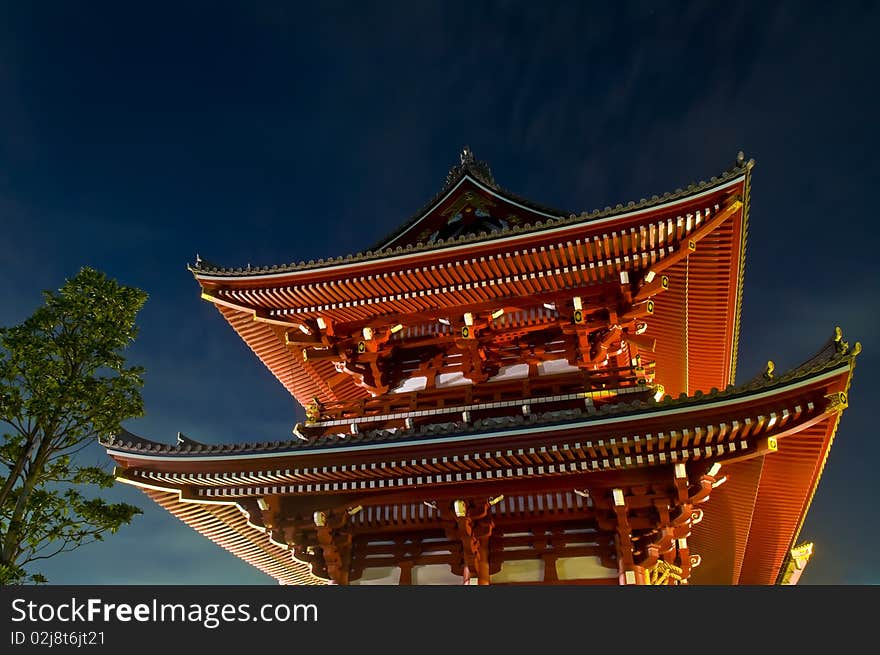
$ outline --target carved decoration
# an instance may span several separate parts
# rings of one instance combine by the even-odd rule
[[[645,569],[645,585],[661,585],[676,584],[682,582],[682,569],[663,560],[658,560],[652,567]]]

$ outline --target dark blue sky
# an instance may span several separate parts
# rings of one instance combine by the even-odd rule
[[[876,39],[880,10],[876,2],[849,2],[833,8],[761,3],[636,3],[608,9],[607,3],[276,3],[1,3],[0,21],[0,325],[16,324],[37,307],[41,289],[58,287],[85,264],[150,293],[130,359],[146,368],[146,415],[126,427],[158,441],[173,441],[178,430],[207,442],[285,440],[302,411],[212,307],[199,299],[198,287],[185,267],[197,254],[224,266],[277,264],[357,252],[392,230],[439,190],[464,143],[490,164],[499,184],[536,202],[576,212],[652,196],[728,169],[739,149],[755,160],[738,380],[750,379],[772,357],[781,371],[812,355],[839,324],[849,340],[862,342],[850,403],[801,538],[815,540],[817,550],[803,583],[880,583],[876,569],[880,447],[874,417],[880,348],[875,194],[880,181]],[[123,487],[112,493],[145,509],[133,525],[102,543],[50,560],[42,569],[53,583],[274,583],[182,524],[135,490]],[[97,446],[86,457],[108,461]]]

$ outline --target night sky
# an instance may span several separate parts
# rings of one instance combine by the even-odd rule
[[[880,285],[877,272],[878,109],[876,36],[880,27],[880,4],[848,2],[832,8],[758,3],[547,3],[482,2],[332,3],[48,3],[2,2],[0,9],[0,326],[18,323],[39,306],[41,289],[57,288],[85,264],[150,293],[129,361],[144,366],[146,417],[126,423],[127,429],[154,440],[173,443],[178,431],[207,443],[284,440],[304,413],[213,307],[199,298],[199,288],[186,267],[197,255],[224,266],[280,264],[358,252],[393,230],[439,190],[464,144],[489,164],[499,185],[539,203],[577,213],[670,191],[729,169],[739,149],[755,160],[737,381],[750,380],[772,358],[780,373],[813,355],[839,324],[849,342],[862,341],[850,401],[800,540],[816,541],[816,553],[801,583],[880,583],[877,564],[880,439],[876,429]],[[111,495],[144,508],[133,524],[105,541],[50,560],[39,569],[57,584],[272,584],[273,580],[194,532],[133,488],[118,484]],[[84,457],[111,465],[97,444]]]

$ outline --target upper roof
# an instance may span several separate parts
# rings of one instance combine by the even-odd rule
[[[621,284],[623,279],[641,279],[652,266],[662,268],[671,289],[657,302],[650,329],[656,341],[655,358],[661,381],[670,393],[723,387],[734,381],[741,303],[752,163],[740,153],[731,169],[717,177],[660,196],[579,215],[556,214],[497,188],[487,166],[466,155],[450,174],[446,188],[430,205],[389,238],[393,247],[333,259],[288,265],[234,270],[212,267],[201,260],[192,270],[206,300],[210,301],[303,407],[316,398],[323,403],[355,401],[370,396],[351,375],[339,375],[335,363],[328,360],[305,361],[300,350],[287,346],[285,330],[324,320],[355,325],[394,316],[412,315],[437,310],[482,311],[477,305],[528,296],[537,303],[555,300],[537,296],[605,284]],[[426,232],[428,241],[414,241]]]
[[[603,220],[665,205],[699,195],[723,186],[734,179],[741,178],[754,164],[754,160],[747,160],[741,150],[731,167],[718,175],[659,195],[577,214],[543,206],[505,190],[495,182],[487,163],[477,160],[470,149],[465,147],[460,155],[461,163],[450,169],[444,186],[430,201],[394,231],[369,249],[353,254],[332,258],[293,262],[287,264],[256,267],[225,267],[214,264],[196,255],[195,263],[187,267],[199,279],[209,279],[213,277],[250,278],[298,271],[329,268],[379,260],[397,255],[432,251],[450,247],[539,232],[553,228]],[[457,213],[448,211],[466,194],[473,194],[479,206],[481,197],[490,203],[498,202],[499,206],[489,212],[491,221],[473,223],[464,231],[435,235],[440,220],[452,223]],[[506,210],[513,210],[513,220],[507,220]]]

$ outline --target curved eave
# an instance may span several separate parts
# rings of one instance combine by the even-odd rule
[[[806,498],[799,513],[795,528],[790,537],[784,550],[780,551],[778,544],[774,559],[774,567],[768,571],[765,579],[767,584],[779,581],[784,572],[782,568],[786,559],[791,553],[800,537],[803,526],[822,477],[843,413],[839,413],[826,421],[825,430],[820,439],[814,446],[819,458],[818,464],[811,472],[810,482],[807,487]],[[848,398],[856,360],[852,358],[850,365],[850,370],[842,390]]]
[[[347,275],[364,275],[383,268],[393,269],[407,266],[414,262],[436,253],[443,255],[456,255],[488,242],[508,247],[538,235],[560,234],[574,227],[587,225],[596,228],[642,216],[675,211],[678,207],[725,189],[742,181],[753,164],[751,161],[726,172],[710,181],[690,185],[687,189],[642,201],[591,212],[554,218],[549,213],[546,223],[509,228],[493,235],[461,237],[452,243],[434,244],[364,252],[326,260],[321,259],[289,265],[254,268],[233,268],[189,266],[190,270],[204,288],[221,283],[263,284],[267,280],[282,282],[298,283],[340,274]],[[536,213],[542,210],[502,196],[496,190],[475,178],[466,175],[459,183],[467,179],[486,192]]]
[[[145,494],[173,515],[226,550],[283,584],[292,585],[321,585],[327,582],[312,575],[309,566],[294,559],[285,545],[274,542],[264,528],[250,523],[246,512],[238,503],[225,501],[190,500],[184,499],[178,490],[154,485],[148,485],[120,476],[120,481],[140,487]]]
[[[737,463],[725,470],[730,481],[712,495],[705,518],[691,540],[694,551],[713,552],[717,559],[696,570],[692,582],[696,584],[734,584],[769,585],[778,582],[788,555],[797,541],[825,467],[842,412],[836,412],[780,441],[778,451],[752,460]],[[851,358],[849,364],[826,390],[831,393],[843,391],[848,396],[855,360]]]
[[[744,181],[743,203],[744,203],[742,218],[739,230],[739,260],[737,274],[735,309],[734,320],[731,333],[732,343],[729,361],[729,384],[736,384],[736,372],[738,357],[738,349],[741,327],[742,304],[746,261],[746,255],[751,199],[751,174],[752,166],[748,165],[746,169]]]

